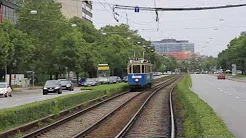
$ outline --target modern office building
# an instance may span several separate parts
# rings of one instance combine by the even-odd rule
[[[187,51],[194,53],[194,43],[189,43],[189,41],[185,40],[166,39],[164,39],[160,41],[152,41],[152,45],[155,46],[155,49],[157,53],[163,54],[173,52],[189,52]]]
[[[71,18],[75,16],[83,19],[91,23],[92,23],[92,1],[82,0],[56,0],[56,2],[60,2],[62,6],[61,10],[66,18]]]
[[[13,22],[14,23],[16,23],[17,19],[16,13],[15,11],[16,7],[17,9],[16,0],[0,0],[0,23],[4,21],[4,19],[7,19]]]
[[[152,44],[155,48],[156,53],[165,55],[173,57],[177,59],[186,59],[190,57],[190,56],[194,54],[194,43],[189,43],[189,41],[185,40],[168,39],[164,39],[160,41],[152,41]]]

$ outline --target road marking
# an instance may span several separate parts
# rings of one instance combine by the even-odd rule
[[[224,91],[222,89],[219,91]]]
[[[241,97],[236,97],[238,99]]]
[[[246,100],[243,101],[246,102]]]

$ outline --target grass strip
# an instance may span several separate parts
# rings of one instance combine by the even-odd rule
[[[228,130],[222,119],[220,119],[209,105],[205,102],[199,98],[199,96],[191,91],[190,88],[192,84],[190,76],[187,74],[179,83],[176,88],[177,92],[177,101],[179,101],[181,105],[183,110],[182,113],[183,118],[184,116],[183,125],[184,130],[183,133],[184,137],[207,137],[230,138],[235,136],[230,132]]]
[[[86,92],[67,95],[62,96],[55,98],[36,102],[11,108],[3,109],[0,110],[0,132],[2,132],[10,129],[30,122],[52,114],[60,115],[58,114],[63,110],[67,109],[76,105],[87,102],[87,101],[95,99],[106,95],[109,96],[113,94],[113,93],[117,93],[122,92],[128,89],[128,85],[121,85],[113,88],[108,88],[97,90],[93,90]]]
[[[109,84],[94,86],[84,86],[80,89],[83,90],[95,90],[110,89],[114,89],[120,87],[125,86],[128,84],[126,83],[117,83],[115,84]]]

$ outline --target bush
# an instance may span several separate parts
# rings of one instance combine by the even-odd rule
[[[177,91],[177,101],[181,101],[180,102],[183,108],[184,120],[184,125],[183,123],[184,131],[184,137],[224,137],[222,138],[229,137],[234,137],[232,133],[228,131],[228,130],[222,119],[220,119],[209,105],[199,98],[197,94],[193,93],[190,89],[191,85],[191,79],[189,75],[186,75],[183,79],[178,85],[176,89]]]
[[[112,89],[96,90],[80,93],[63,96],[52,99],[32,103],[13,108],[3,109],[0,112],[0,132],[10,129],[14,127],[19,126],[24,124],[41,118],[47,116],[51,114],[55,114],[58,115],[62,110],[67,109],[69,108],[88,101],[94,99],[101,97],[107,94],[107,95],[111,95],[111,94],[120,92],[124,91],[129,87],[125,86],[120,86],[120,87]]]

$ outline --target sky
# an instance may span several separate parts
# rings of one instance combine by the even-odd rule
[[[192,43],[195,43],[195,52],[198,52],[202,55],[211,55],[215,57],[219,54],[218,53],[225,49],[230,41],[234,38],[239,36],[241,32],[246,30],[246,19],[244,15],[246,14],[246,7],[242,7],[225,9],[221,9],[201,11],[183,11],[175,12],[171,11],[159,12],[159,16],[160,20],[158,24],[155,20],[156,16],[155,12],[147,11],[140,11],[138,14],[133,11],[116,9],[116,12],[120,14],[119,21],[120,22],[116,22],[113,17],[112,11],[112,7],[114,4],[134,6],[149,7],[161,7],[165,8],[176,7],[191,7],[212,6],[216,6],[232,4],[239,4],[246,3],[246,0],[176,0],[93,0],[93,23],[97,29],[106,25],[118,25],[122,23],[129,24],[130,28],[134,30],[138,30],[140,35],[147,40],[158,41],[167,38],[172,38],[180,40],[188,40]]]

